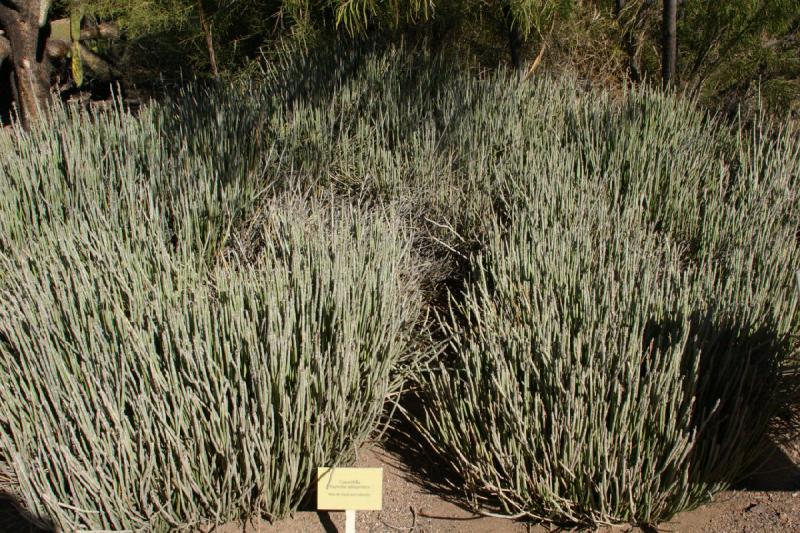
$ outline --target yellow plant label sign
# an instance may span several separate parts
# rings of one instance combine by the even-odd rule
[[[332,468],[325,467],[318,468],[317,491],[317,510],[382,510],[382,492],[383,468]]]

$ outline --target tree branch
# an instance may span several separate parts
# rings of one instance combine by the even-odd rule
[[[116,23],[110,22],[103,22],[94,26],[85,28],[81,30],[80,37],[80,41],[96,39],[118,39],[120,36],[120,28]]]
[[[18,2],[14,0],[0,0],[0,6],[16,11],[21,11],[20,6]]]
[[[11,23],[17,11],[4,3],[7,0],[0,0],[0,24],[7,29]]]
[[[103,81],[109,81],[121,77],[121,73],[109,62],[97,54],[81,43],[79,45],[81,57],[84,65],[92,72],[94,78]],[[49,39],[46,46],[46,50],[49,57],[54,60],[63,59],[72,49],[70,43],[59,39]]]
[[[80,48],[81,58],[85,66],[91,70],[95,78],[101,81],[109,81],[121,77],[119,71],[110,63],[81,43]]]
[[[64,40],[56,39],[48,39],[46,45],[46,52],[48,56],[52,59],[60,59],[66,56],[70,49],[70,44]]]
[[[4,20],[11,17],[13,12],[17,13],[17,17],[21,17],[27,21],[39,24],[41,11],[45,7],[49,7],[49,0],[39,0],[35,2],[14,0],[0,0],[0,20]]]

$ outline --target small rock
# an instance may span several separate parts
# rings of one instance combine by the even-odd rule
[[[768,509],[764,504],[760,503],[751,503],[751,504],[747,506],[745,510],[746,512],[761,513],[768,511]]]

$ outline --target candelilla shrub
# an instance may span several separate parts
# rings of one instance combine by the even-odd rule
[[[417,317],[419,298],[408,238],[390,216],[364,215],[351,209],[306,211],[276,202],[260,220],[260,251],[249,263],[236,263],[235,255],[206,273],[195,262],[176,259],[159,239],[120,239],[112,224],[74,225],[46,232],[28,250],[5,258],[0,314],[0,367],[3,409],[0,415],[0,452],[16,473],[19,499],[32,514],[45,517],[60,530],[166,530],[261,516],[275,519],[297,508],[314,482],[316,466],[344,464],[380,423],[384,402],[402,386],[401,367],[409,352],[409,332]]]
[[[751,139],[731,137],[720,124],[695,117],[680,108],[626,116],[626,105],[662,103],[661,95],[635,95],[621,108],[596,109],[589,105],[572,113],[595,127],[563,131],[568,140],[560,150],[539,154],[535,173],[521,172],[502,216],[495,214],[491,235],[482,251],[471,256],[472,279],[441,320],[449,345],[449,357],[431,367],[421,380],[424,416],[419,423],[432,448],[462,478],[464,494],[473,507],[520,517],[581,524],[628,522],[652,525],[703,502],[745,474],[768,446],[769,425],[796,393],[800,314],[795,272],[800,264],[798,181],[800,165],[796,131],[756,132]],[[682,144],[676,138],[684,133],[700,143]],[[663,146],[672,146],[668,154],[657,154]]]
[[[745,471],[764,444],[770,425],[796,391],[800,315],[795,273],[800,266],[800,144],[795,126],[729,124],[700,112],[691,100],[638,88],[619,96],[585,91],[577,80],[470,75],[430,57],[401,50],[380,54],[355,49],[328,56],[289,55],[264,68],[264,81],[189,88],[177,98],[130,113],[54,110],[47,125],[0,133],[0,466],[15,472],[17,497],[27,509],[65,529],[186,528],[261,514],[273,518],[294,510],[311,486],[313,467],[342,462],[378,423],[381,407],[411,373],[426,415],[416,420],[431,446],[462,479],[463,496],[476,508],[524,517],[583,524],[624,521],[650,525],[701,502]],[[438,314],[441,327],[431,335],[416,322],[425,304]],[[421,371],[430,354],[447,345],[442,357]]]
[[[54,110],[47,123],[37,124],[27,133],[18,129],[0,137],[0,186],[4,192],[0,201],[0,246],[9,247],[35,237],[45,228],[56,227],[79,219],[91,225],[98,218],[106,218],[119,235],[131,238],[154,232],[170,243],[177,252],[211,263],[222,253],[236,225],[253,213],[256,198],[271,184],[264,174],[266,166],[276,155],[270,144],[258,135],[262,124],[263,109],[255,105],[245,113],[237,98],[202,100],[212,95],[198,86],[187,92],[182,105],[145,106],[136,117],[121,109],[91,113],[71,108]]]

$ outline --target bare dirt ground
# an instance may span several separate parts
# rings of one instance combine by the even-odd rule
[[[379,512],[360,512],[357,516],[357,533],[541,533],[557,530],[540,525],[520,523],[501,518],[476,516],[443,497],[442,493],[429,491],[419,481],[419,473],[409,474],[408,457],[374,444],[361,450],[356,466],[384,468],[383,510]],[[800,442],[796,448],[780,449],[776,447],[771,456],[740,488],[719,494],[712,503],[679,515],[674,520],[660,525],[657,530],[667,532],[727,533],[773,532],[778,533],[800,533]],[[344,513],[331,512],[301,511],[291,517],[272,524],[262,521],[245,524],[230,523],[215,529],[215,533],[344,533]],[[21,519],[11,506],[0,501],[0,533],[22,533],[39,531]],[[601,529],[605,533],[619,532],[648,533],[628,526]]]

